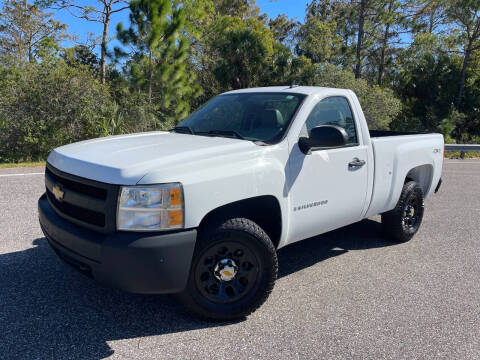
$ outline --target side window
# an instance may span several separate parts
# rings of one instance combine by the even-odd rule
[[[342,97],[329,97],[319,102],[314,108],[308,117],[305,124],[306,130],[310,135],[311,128],[322,125],[334,125],[339,126],[345,129],[348,135],[348,145],[356,144],[358,143],[353,115],[349,104],[346,98]]]

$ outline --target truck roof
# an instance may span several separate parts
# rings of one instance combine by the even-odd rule
[[[346,89],[330,88],[326,87],[310,86],[301,86],[296,85],[292,86],[280,86],[264,87],[250,88],[228,91],[223,94],[246,93],[256,93],[260,92],[267,93],[267,92],[274,93],[282,93],[280,92],[289,93],[297,93],[306,95],[319,94],[326,92],[330,92],[335,91],[339,95],[346,95],[347,93],[351,93],[351,90]]]

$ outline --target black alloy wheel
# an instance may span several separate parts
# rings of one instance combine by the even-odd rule
[[[187,285],[184,291],[179,294],[179,298],[190,311],[203,318],[211,320],[232,320],[242,318],[253,312],[265,302],[272,290],[277,276],[278,264],[276,250],[271,240],[261,227],[249,219],[243,218],[233,218],[222,221],[214,222],[201,231],[198,238]]]
[[[229,303],[237,301],[250,292],[256,284],[262,270],[259,265],[259,260],[248,246],[239,242],[230,241],[217,244],[205,249],[196,263],[196,267],[194,270],[196,286],[203,296],[213,302],[222,303]]]
[[[389,238],[399,242],[405,242],[410,240],[417,232],[422,222],[424,210],[424,196],[422,188],[414,181],[407,181],[404,185],[399,199],[395,208],[387,212],[382,214],[382,224],[384,231]]]
[[[421,200],[413,191],[406,200],[406,204],[404,208],[402,224],[405,231],[410,231],[415,228],[419,219],[418,214],[418,210],[422,205],[420,202]]]

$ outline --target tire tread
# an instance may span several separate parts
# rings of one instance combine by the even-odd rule
[[[414,181],[407,181],[404,185],[399,199],[394,209],[382,214],[382,226],[386,235],[393,240],[399,242],[407,242],[414,236],[421,224],[423,216],[423,204],[424,196],[422,188]],[[405,201],[411,192],[417,192],[418,196],[420,196],[422,205],[420,221],[416,230],[412,233],[406,233],[403,229],[402,224],[403,210],[404,212]]]
[[[237,217],[224,220],[220,220],[213,222],[200,234],[197,243],[195,252],[208,246],[213,235],[222,231],[234,231],[245,232],[257,239],[262,245],[266,247],[266,251],[273,256],[272,260],[271,269],[272,276],[267,278],[261,294],[251,303],[244,304],[244,306],[237,309],[235,313],[227,314],[223,313],[217,314],[202,307],[188,293],[189,287],[179,295],[181,301],[190,312],[206,320],[215,321],[233,320],[246,317],[255,311],[267,300],[273,289],[278,272],[278,262],[275,247],[266,232],[257,224],[250,219]]]

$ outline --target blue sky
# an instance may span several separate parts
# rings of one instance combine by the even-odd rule
[[[283,13],[292,18],[294,18],[299,21],[303,21],[306,7],[310,0],[256,0],[257,4],[263,13],[267,13],[269,17],[274,18],[278,15]],[[87,39],[88,33],[92,33],[97,36],[101,35],[102,29],[102,25],[98,23],[90,22],[73,17],[66,11],[56,11],[54,17],[58,20],[68,25],[68,32],[77,36],[79,42],[83,43]],[[125,24],[128,24],[128,10],[121,13],[115,14],[113,18],[109,33],[111,39],[115,38],[117,23],[121,21]],[[79,2],[83,4],[96,3],[92,0],[80,0]],[[112,47],[116,45],[116,41],[111,41],[110,46]],[[71,44],[67,42],[64,46],[71,46]]]
[[[299,21],[303,21],[307,4],[312,0],[302,0],[257,0],[257,5],[260,7],[261,11],[266,13],[273,18],[282,13],[287,14],[289,17],[294,18]]]

